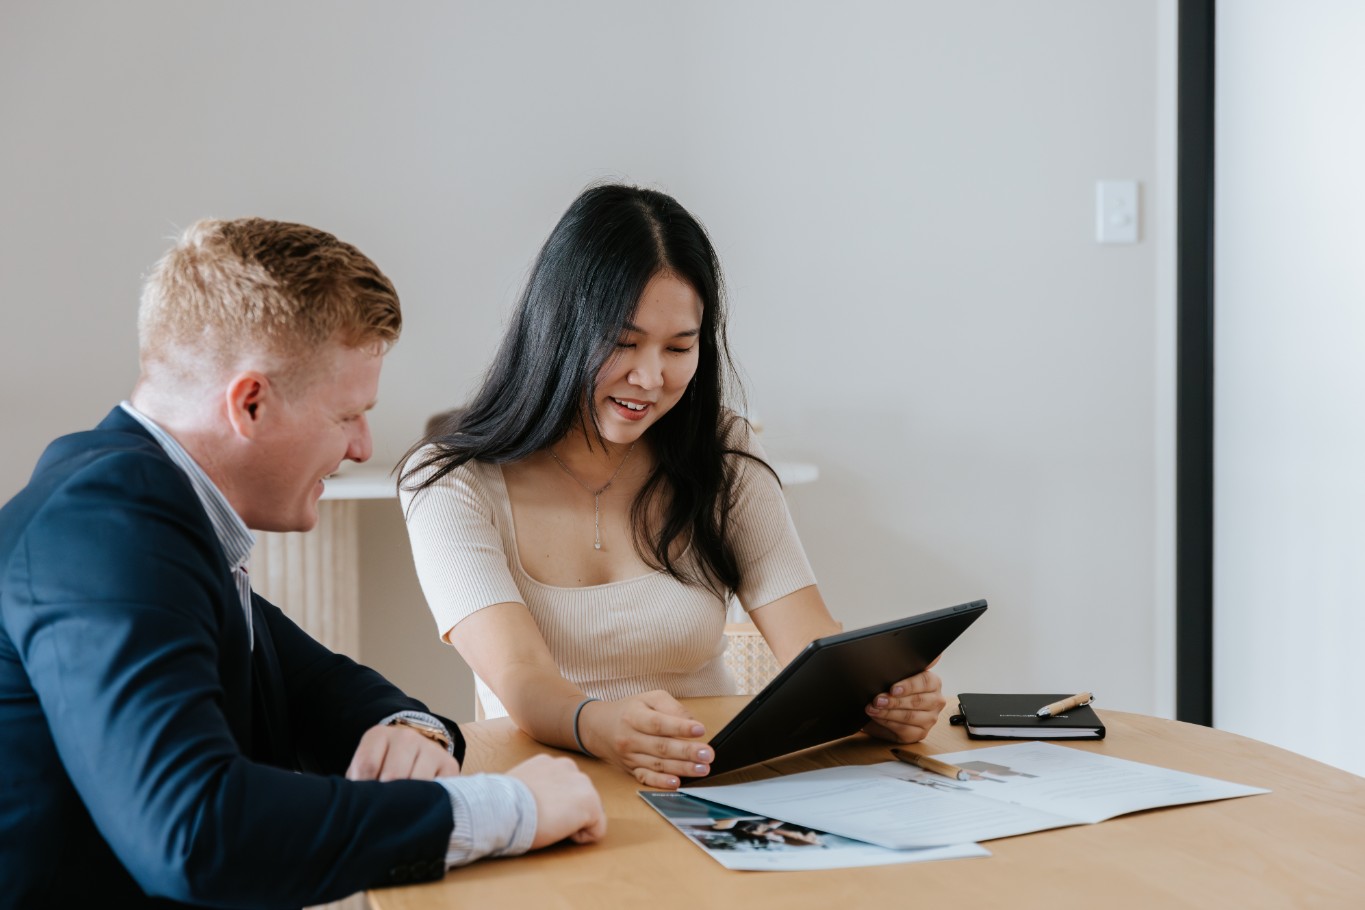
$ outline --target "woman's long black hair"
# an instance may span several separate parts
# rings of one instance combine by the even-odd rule
[[[428,487],[468,460],[503,463],[520,461],[566,437],[587,413],[598,441],[604,443],[594,408],[583,405],[596,399],[596,381],[652,277],[662,272],[677,276],[691,286],[703,302],[698,367],[691,385],[678,403],[648,430],[657,464],[631,506],[634,546],[644,562],[686,583],[703,585],[724,597],[739,586],[739,565],[727,533],[740,455],[763,463],[743,450],[745,427],[732,426],[738,419],[727,406],[727,393],[743,397],[737,383],[730,393],[733,369],[726,340],[722,278],[718,258],[701,224],[671,197],[661,192],[620,185],[602,185],[584,191],[561,218],[541,250],[496,357],[472,400],[410,449],[401,463],[401,484],[410,491]],[[674,542],[690,543],[697,569],[678,563]],[[661,515],[662,527],[652,536],[649,525]],[[434,468],[418,482],[412,477]]]

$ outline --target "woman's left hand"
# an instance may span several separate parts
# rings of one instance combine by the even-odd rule
[[[935,724],[946,702],[942,694],[942,681],[931,669],[937,662],[936,658],[923,672],[892,684],[889,692],[876,695],[865,710],[871,721],[863,730],[868,734],[896,742],[912,743],[921,741]],[[750,612],[750,616],[781,663],[787,664],[813,639],[841,631],[841,626],[832,619],[816,587],[811,585]]]
[[[865,710],[871,720],[863,732],[884,739],[905,743],[915,743],[924,739],[937,721],[946,702],[942,692],[942,681],[934,672],[927,670],[892,685],[889,693],[877,694]]]

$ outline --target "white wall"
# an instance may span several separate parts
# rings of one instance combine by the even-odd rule
[[[33,1],[0,8],[0,301],[0,400],[8,433],[0,457],[0,497],[11,495],[50,436],[95,422],[135,378],[133,318],[138,280],[174,230],[198,217],[254,214],[314,223],[355,243],[384,267],[403,295],[408,333],[389,359],[376,418],[379,460],[393,461],[432,412],[462,400],[485,365],[528,263],[558,215],[587,181],[611,175],[673,192],[709,226],[729,274],[735,347],[774,455],[817,462],[822,481],[792,491],[793,508],[828,602],[849,627],[984,596],[993,608],[941,666],[949,690],[1095,690],[1109,708],[1167,710],[1169,575],[1169,528],[1157,522],[1168,487],[1168,380],[1159,371],[1169,299],[1157,280],[1169,176],[1157,126],[1174,113],[1157,94],[1169,56],[1170,1],[975,2],[421,3],[50,4]],[[452,654],[413,637],[431,633],[392,514],[367,506],[364,656],[457,717],[469,703]],[[1142,179],[1147,220],[1141,244],[1103,247],[1093,242],[1093,182],[1105,176]]]
[[[1215,725],[1293,749],[1365,775],[1365,732],[1358,707],[1365,680],[1360,648],[1365,638],[1365,340],[1365,170],[1365,123],[1359,115],[1365,71],[1358,45],[1365,34],[1365,6],[1344,0],[1303,5],[1279,0],[1219,4],[1217,46],[1215,549]]]

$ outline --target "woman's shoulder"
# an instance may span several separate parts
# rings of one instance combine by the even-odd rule
[[[425,491],[435,489],[453,490],[480,500],[492,500],[502,485],[499,464],[470,459],[450,467],[451,455],[436,444],[427,444],[414,452],[403,465],[399,487],[401,496],[410,500]]]
[[[727,410],[721,416],[721,441],[727,460],[738,468],[741,475],[753,474],[756,468],[758,475],[772,474],[767,452],[761,441],[761,432],[757,424],[740,414]]]
[[[756,425],[745,416],[728,408],[722,410],[719,422],[719,437],[726,450],[749,453],[758,445]]]

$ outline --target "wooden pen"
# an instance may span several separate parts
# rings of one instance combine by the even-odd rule
[[[1042,707],[1035,713],[1038,718],[1045,718],[1061,714],[1074,708],[1089,704],[1093,699],[1093,694],[1089,692],[1083,692]]]
[[[891,752],[898,760],[930,772],[961,781],[967,781],[973,779],[976,775],[964,769],[946,762],[927,756],[892,748]]]

